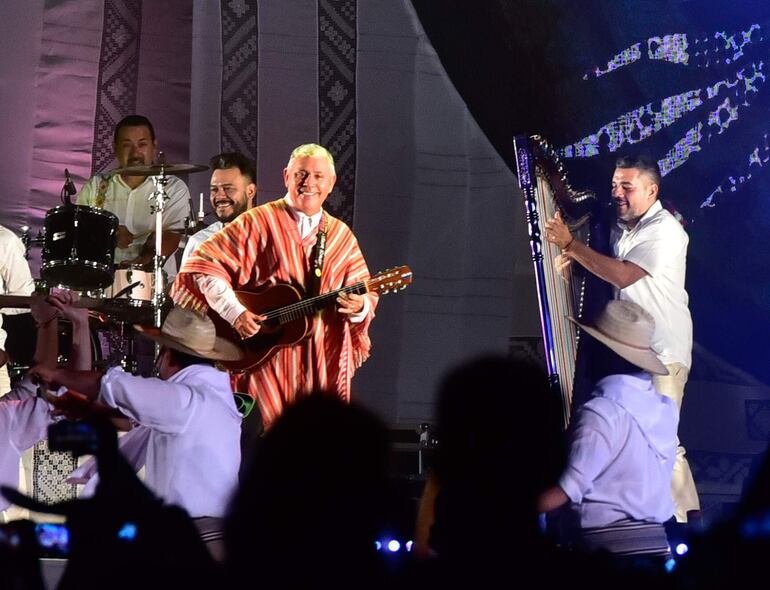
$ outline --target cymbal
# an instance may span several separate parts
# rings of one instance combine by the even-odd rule
[[[168,163],[163,165],[159,164],[131,166],[113,169],[107,174],[120,174],[128,176],[158,176],[162,173],[175,175],[182,174],[186,174],[204,171],[208,169],[208,166],[195,164],[185,163],[174,164]]]

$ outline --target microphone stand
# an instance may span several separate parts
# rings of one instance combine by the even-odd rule
[[[71,198],[77,193],[73,182],[67,168],[65,168],[65,182],[61,192],[62,200],[65,206],[70,207],[73,205]]]

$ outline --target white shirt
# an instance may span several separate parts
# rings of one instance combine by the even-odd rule
[[[136,237],[128,248],[115,248],[115,262],[132,259],[138,256],[150,233],[155,230],[155,215],[152,211],[155,200],[151,198],[156,189],[154,177],[148,177],[137,188],[131,189],[118,173],[111,175],[96,175],[83,185],[77,197],[77,204],[96,207],[100,192],[104,195],[103,209],[111,212],[117,216],[120,224],[125,226]],[[190,194],[187,185],[176,176],[169,176],[165,189],[168,196],[163,213],[163,225],[165,229],[184,230],[184,219],[190,216]],[[170,281],[177,272],[175,257],[171,255],[164,266]]]
[[[689,238],[679,222],[657,200],[642,217],[635,227],[629,231],[621,221],[612,231],[611,242],[614,258],[630,261],[649,273],[625,289],[614,289],[614,298],[633,301],[651,314],[655,321],[655,331],[653,337],[652,348],[663,364],[681,363],[690,369],[692,344],[692,321],[688,306],[688,295],[685,289],[686,257]]]
[[[577,410],[570,427],[570,448],[567,468],[558,483],[572,502],[571,509],[578,514],[581,528],[604,527],[625,519],[647,522],[663,523],[671,517],[674,509],[670,489],[677,444],[678,408],[673,400],[656,393],[649,374],[611,375],[599,381],[591,399]]]
[[[187,259],[198,246],[215,233],[222,229],[224,225],[222,221],[217,221],[197,232],[188,238],[187,242],[182,255],[180,267],[183,266]]]
[[[22,453],[47,436],[47,428],[53,421],[48,403],[41,398],[36,397],[36,388],[26,376],[15,388],[0,398],[0,430],[3,438],[0,442],[0,485],[18,488],[19,462]],[[6,510],[11,504],[0,494],[0,510]]]
[[[7,228],[0,226],[0,295],[30,295],[34,290],[34,282],[25,256],[25,248],[20,238]],[[0,348],[4,348],[7,335],[2,328],[2,319],[0,315]],[[19,310],[6,308],[1,311],[5,313],[19,313],[29,311],[25,309]]]
[[[145,481],[149,488],[166,502],[184,507],[192,517],[210,516],[221,517],[225,515],[230,498],[238,483],[238,472],[240,464],[240,448],[241,416],[236,409],[228,374],[206,365],[193,365],[180,371],[167,380],[134,376],[117,367],[111,369],[103,376],[100,392],[100,399],[149,430],[145,462],[146,474]]]

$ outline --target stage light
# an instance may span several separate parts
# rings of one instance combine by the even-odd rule
[[[407,552],[411,552],[413,545],[413,541],[409,540],[411,541],[407,541],[405,545],[405,548]]]
[[[137,526],[130,522],[126,522],[121,528],[118,532],[118,538],[121,539],[131,541],[135,539],[137,532]]]
[[[388,550],[394,553],[398,552],[400,550],[401,546],[400,542],[394,539],[391,539],[387,544],[387,546]]]
[[[675,553],[680,556],[682,556],[686,554],[689,550],[689,546],[685,543],[680,543],[676,545],[675,549]]]
[[[382,549],[382,544],[380,541],[376,541],[374,542],[375,546],[375,548],[378,552],[379,551]]]

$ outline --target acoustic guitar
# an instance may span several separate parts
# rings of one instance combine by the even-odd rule
[[[217,334],[240,346],[244,353],[244,358],[237,361],[221,362],[230,371],[238,372],[250,370],[272,357],[280,348],[294,346],[310,334],[312,323],[310,316],[332,305],[341,293],[351,294],[364,294],[369,292],[384,294],[404,289],[412,282],[412,272],[408,266],[400,266],[379,273],[368,280],[349,285],[314,297],[307,298],[294,286],[286,284],[277,284],[260,293],[240,290],[234,291],[239,300],[249,311],[265,317],[257,334],[243,341],[237,331],[214,312],[209,313],[217,328]]]

